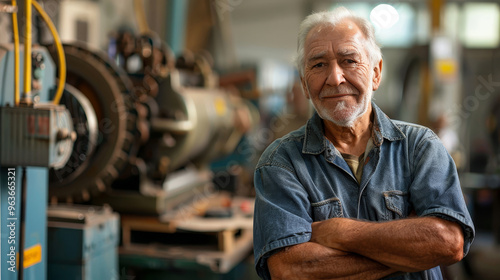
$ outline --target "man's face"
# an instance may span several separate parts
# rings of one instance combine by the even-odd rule
[[[358,27],[350,21],[345,21],[338,24],[335,28],[329,25],[318,25],[309,32],[305,42],[304,66],[304,76],[301,81],[307,98],[311,100],[319,115],[324,119],[331,121],[340,126],[351,127],[356,119],[365,113],[371,106],[370,102],[373,91],[377,89],[380,82],[382,61],[375,66],[371,66],[368,53],[366,49],[366,39]]]

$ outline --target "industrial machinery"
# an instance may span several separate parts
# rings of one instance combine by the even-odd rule
[[[52,59],[46,48],[31,45],[31,20],[27,20],[23,46],[19,44],[16,11],[18,6],[12,5],[10,10],[13,14],[14,44],[4,44],[0,46],[0,130],[2,136],[0,142],[0,154],[1,178],[0,187],[1,252],[2,268],[0,272],[1,279],[45,279],[47,254],[47,230],[46,215],[49,168],[58,169],[65,165],[71,154],[75,137],[71,116],[64,106],[57,103],[64,86],[64,74],[60,75],[56,88],[56,69]],[[34,7],[42,14],[43,12],[37,2],[33,2]],[[31,3],[28,4],[25,14],[31,14]],[[25,73],[21,78],[20,72]]]
[[[209,162],[233,152],[242,137],[256,121],[258,114],[251,104],[233,92],[218,87],[218,76],[213,72],[209,55],[186,53],[176,59],[168,47],[151,32],[137,36],[129,32],[120,32],[112,42],[108,53],[93,49],[82,43],[61,44],[52,25],[55,44],[45,46],[32,46],[26,35],[24,43],[26,47],[25,64],[14,72],[14,65],[22,65],[23,47],[18,55],[14,44],[0,46],[0,129],[2,136],[0,143],[1,187],[1,222],[12,226],[2,226],[2,279],[42,279],[61,276],[60,271],[82,279],[109,279],[117,276],[118,216],[108,208],[126,214],[142,214],[164,220],[199,199],[200,192],[206,198],[214,194]],[[57,242],[74,238],[81,241],[74,244],[78,256],[64,257]],[[26,86],[21,99],[17,86],[26,82],[13,76],[20,71],[31,74],[30,89]],[[11,241],[15,240],[16,246],[3,246]],[[109,274],[98,273],[107,267]],[[6,262],[12,269],[3,269]],[[41,10],[40,15],[47,20]]]
[[[135,36],[128,32],[120,32],[111,44],[108,53],[92,49],[82,44],[68,44],[63,46],[67,63],[67,86],[60,102],[66,105],[71,113],[77,138],[70,159],[64,167],[51,170],[49,194],[51,205],[79,204],[108,205],[121,214],[124,225],[122,238],[129,246],[135,240],[129,228],[139,214],[140,224],[148,224],[135,230],[171,228],[168,223],[187,211],[200,210],[192,206],[200,200],[206,200],[218,194],[213,188],[213,173],[209,168],[210,162],[234,151],[243,135],[256,121],[258,117],[254,107],[235,93],[218,87],[217,75],[213,71],[207,54],[192,54],[188,52],[176,59],[165,44],[153,34]],[[251,247],[251,232],[246,229],[239,249],[232,251],[226,261],[221,261],[216,256],[202,262],[216,272],[225,273],[247,254]],[[234,240],[232,230],[220,234],[223,239]],[[56,46],[47,46],[52,54],[56,58]],[[251,218],[246,217],[244,227],[251,223]]]
[[[54,84],[55,74],[55,68],[50,56],[45,48],[33,47],[33,54],[43,59],[43,63],[32,70],[44,72],[35,80],[40,86],[35,96],[33,105],[21,107],[15,105],[13,90],[14,49],[12,45],[2,45],[0,49],[0,71],[6,79],[1,82],[1,135],[0,150],[2,179],[1,186],[1,215],[2,225],[13,225],[8,228],[2,226],[2,258],[13,252],[19,256],[19,252],[25,251],[24,268],[25,279],[39,279],[36,275],[45,274],[46,246],[46,215],[49,167],[56,169],[64,166],[72,151],[74,138],[73,125],[69,112],[62,106],[47,103],[50,90]],[[15,279],[23,268],[16,267],[15,260],[19,257],[9,257],[9,261],[14,260],[11,271],[2,268],[2,279]]]
[[[52,202],[82,202],[90,200],[98,204],[106,203],[121,212],[161,215],[183,204],[190,202],[193,197],[193,190],[210,188],[212,176],[206,166],[211,160],[233,151],[254,118],[251,106],[239,97],[217,87],[217,78],[205,56],[186,54],[176,61],[166,45],[152,35],[134,36],[126,31],[118,35],[110,53],[113,60],[103,53],[77,44],[64,45],[67,63],[67,81],[75,91],[66,91],[61,102],[70,108],[78,136],[72,156],[64,168],[51,172],[51,185],[49,193]],[[54,47],[49,47],[55,55]]]
[[[95,194],[105,191],[116,178],[127,162],[134,139],[136,121],[131,100],[129,98],[132,85],[124,72],[98,51],[94,52],[77,45],[65,45],[64,50],[67,63],[67,83],[70,85],[64,93],[60,102],[68,107],[72,115],[77,136],[72,155],[66,165],[58,170],[51,170],[49,196],[52,203],[62,201],[71,203],[88,201],[91,194]],[[55,53],[55,46],[49,49]]]

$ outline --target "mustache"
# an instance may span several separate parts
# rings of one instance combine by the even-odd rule
[[[321,91],[319,95],[321,97],[329,97],[342,94],[348,94],[359,95],[359,91],[355,88],[349,85],[338,85],[340,86],[326,88]]]

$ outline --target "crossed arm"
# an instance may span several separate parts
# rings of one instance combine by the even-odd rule
[[[311,241],[289,247],[269,257],[268,262],[269,271],[273,279],[335,279],[339,278],[362,279],[378,279],[399,271],[406,272],[412,272],[424,270],[440,265],[446,265],[454,263],[462,259],[464,238],[461,227],[457,223],[434,217],[419,217],[385,222],[370,222],[344,218],[335,218],[313,223]]]

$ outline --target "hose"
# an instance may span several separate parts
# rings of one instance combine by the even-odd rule
[[[18,25],[17,12],[13,12],[12,15],[12,23],[14,43],[14,100],[15,106],[19,106],[20,96],[20,83],[19,85],[20,77],[19,72],[20,68],[19,45],[19,34]],[[17,1],[15,0],[10,1],[12,2],[12,7],[17,7]]]
[[[24,44],[24,100],[27,104],[31,104],[31,83],[32,55],[31,47],[32,41],[32,0],[25,0],[26,6],[25,8],[26,16],[25,37]]]
[[[46,23],[54,39],[55,44],[57,51],[59,62],[59,79],[57,88],[55,96],[53,102],[55,105],[59,104],[61,98],[64,91],[65,84],[66,78],[66,64],[64,52],[61,40],[53,23],[50,18],[36,0],[31,0],[33,5],[39,14]]]

